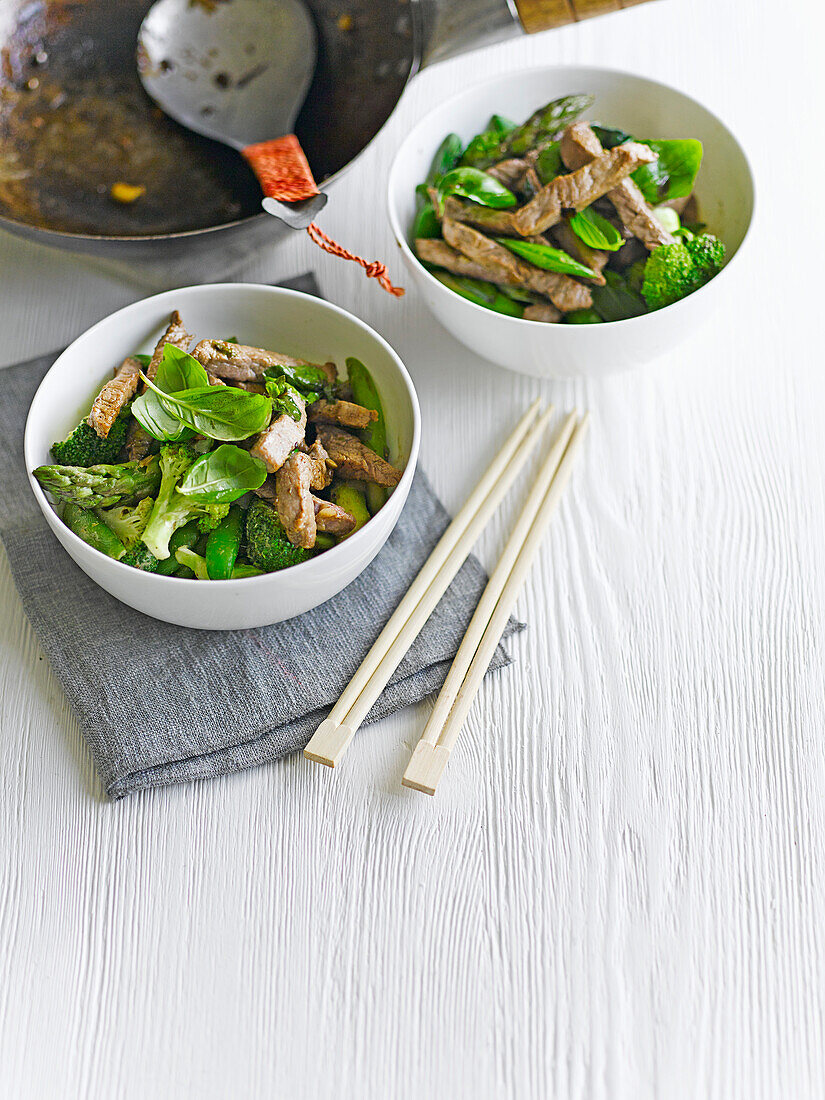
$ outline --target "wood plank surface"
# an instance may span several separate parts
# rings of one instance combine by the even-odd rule
[[[242,276],[269,282],[315,266],[326,294],[380,329],[410,365],[425,416],[421,463],[453,511],[472,487],[495,441],[535,395],[592,410],[590,440],[517,608],[530,630],[511,643],[518,664],[485,681],[434,800],[399,785],[432,704],[423,704],[361,731],[335,773],[296,757],[244,774],[105,803],[75,720],[22,613],[4,555],[0,554],[0,1097],[352,1100],[814,1100],[825,1095],[824,1005],[825,576],[825,384],[817,271],[824,241],[813,181],[821,180],[823,97],[815,5],[666,0],[439,65],[417,76],[388,127],[334,191],[323,228],[362,255],[386,258],[395,281],[404,276],[384,215],[385,174],[397,144],[422,112],[481,76],[551,60],[603,64],[664,79],[716,108],[746,145],[758,176],[757,230],[722,314],[650,369],[595,384],[541,384],[478,361],[434,323],[414,290],[398,303],[345,265],[324,258],[301,236],[252,259]],[[144,290],[67,257],[0,236],[0,362],[10,363],[62,344]],[[520,501],[514,497],[482,541],[482,558],[493,564]],[[789,152],[812,145],[805,164]]]

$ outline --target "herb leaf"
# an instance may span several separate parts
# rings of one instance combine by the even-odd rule
[[[703,148],[702,143],[695,139],[677,140],[641,140],[658,155],[658,160],[641,166],[632,173],[632,178],[640,188],[646,200],[653,205],[671,199],[689,196],[693,189],[696,177],[702,162]]]
[[[302,400],[302,396],[295,387],[290,384],[284,377],[279,379],[265,379],[266,392],[272,400],[273,417],[284,415],[290,416],[295,422],[300,421],[302,414],[302,404],[311,403],[319,398],[314,392],[309,398]]]
[[[516,255],[544,270],[592,279],[596,277],[596,273],[585,265],[577,261],[567,253],[555,247],[529,241],[507,238],[494,238],[498,243],[506,247]]]
[[[576,213],[571,217],[569,223],[571,228],[582,241],[592,248],[611,251],[616,251],[622,246],[624,240],[618,230],[605,218],[590,207]]]
[[[593,307],[603,320],[609,322],[622,320],[643,315],[649,311],[645,300],[629,287],[624,278],[616,272],[605,270],[606,285],[592,287]]]
[[[459,167],[445,174],[437,185],[438,205],[443,208],[443,202],[447,195],[458,195],[484,206],[499,209],[511,208],[517,205],[516,196],[496,179],[485,172],[473,167]]]
[[[191,428],[177,416],[169,412],[162,406],[156,393],[152,390],[148,390],[133,401],[130,412],[152,438],[161,442],[180,442],[191,438],[194,433]]]
[[[265,463],[242,448],[229,444],[222,444],[214,450],[202,456],[193,463],[183,480],[177,487],[179,492],[191,499],[206,503],[222,503],[235,501],[246,492],[259,488],[267,477],[267,471]]]
[[[208,374],[200,362],[184,351],[168,343],[164,346],[161,360],[154,380],[157,387],[167,393],[176,393],[180,391],[209,386]]]
[[[176,416],[198,432],[216,440],[230,441],[243,439],[264,429],[271,419],[272,403],[269,397],[226,386],[211,386],[188,389],[172,394],[166,394],[145,376],[141,375],[151,391],[156,394],[163,409],[172,416]]]

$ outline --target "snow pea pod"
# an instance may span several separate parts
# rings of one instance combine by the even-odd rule
[[[502,237],[495,239],[499,244],[505,246],[516,255],[544,270],[586,278],[596,278],[596,273],[585,265],[579,262],[562,250],[552,246],[529,241]]]
[[[437,188],[440,205],[448,195],[456,195],[466,198],[483,206],[499,209],[511,208],[517,205],[516,195],[492,176],[485,172],[473,167],[459,167],[447,173],[441,180]]]
[[[155,572],[164,575],[179,575],[180,566],[175,556],[177,550],[183,547],[192,549],[200,536],[200,532],[197,520],[192,520],[175,531],[169,541],[170,554],[169,558],[161,560]]]
[[[379,393],[371,374],[360,360],[349,357],[346,361],[349,382],[352,389],[355,403],[375,411],[378,418],[359,433],[363,442],[383,458],[387,458],[386,422]],[[366,491],[370,511],[373,515],[382,507],[386,500],[387,494],[384,488],[373,483],[368,483]]]
[[[212,580],[223,580],[232,578],[234,567],[240,548],[244,517],[242,509],[234,504],[218,527],[211,531],[207,541],[205,555],[208,577]]]
[[[355,519],[356,524],[352,531],[343,536],[339,536],[338,541],[343,541],[366,524],[370,518],[370,512],[367,507],[364,490],[361,486],[347,481],[335,483],[331,493],[333,503],[347,511]]]
[[[417,211],[412,230],[413,239],[432,238],[437,238],[441,236],[441,223],[438,218],[432,203],[428,202]]]
[[[470,301],[480,306],[505,315],[522,318],[524,310],[524,305],[508,298],[493,284],[485,281],[454,275],[445,271],[434,271],[433,276],[449,289]]]
[[[441,178],[458,164],[461,156],[462,146],[461,140],[457,134],[449,133],[444,139],[435,154],[426,177],[426,186],[436,186]]]
[[[73,503],[66,503],[63,510],[63,520],[67,527],[93,548],[117,560],[121,559],[125,553],[125,548],[123,544],[109,527],[93,512]]]

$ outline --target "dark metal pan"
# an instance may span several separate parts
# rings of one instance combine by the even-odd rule
[[[257,246],[289,232],[275,219],[261,213],[259,186],[241,157],[230,149],[194,135],[168,119],[149,100],[136,77],[135,52],[137,30],[152,0],[0,0],[0,226],[32,241],[137,266],[150,278],[169,280],[218,278]],[[421,65],[487,42],[568,21],[574,6],[542,0],[520,0],[518,8],[502,0],[306,0],[318,32],[319,64],[296,129],[317,180],[330,184],[357,157],[391,114],[408,80]],[[118,181],[146,187],[139,201],[121,204],[112,197],[112,185]],[[622,0],[579,0],[579,16],[588,14],[620,7]]]

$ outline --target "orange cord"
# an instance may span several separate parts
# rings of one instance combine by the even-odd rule
[[[378,261],[369,262],[359,256],[348,251],[324,233],[314,222],[307,227],[307,232],[313,242],[325,251],[336,257],[355,262],[362,266],[368,278],[376,278],[381,286],[389,293],[397,297],[403,296],[405,292],[403,288],[394,286],[390,281],[385,264]]]

